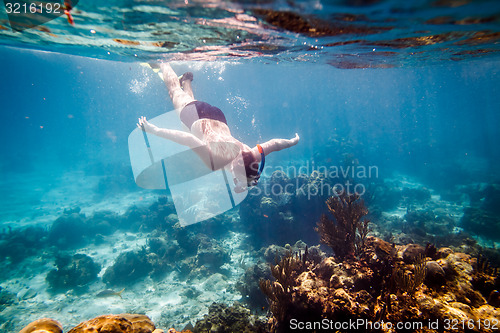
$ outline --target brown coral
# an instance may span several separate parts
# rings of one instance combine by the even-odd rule
[[[119,315],[108,315],[100,316],[90,320],[81,323],[69,331],[68,333],[96,333],[100,332],[113,333],[152,333],[155,329],[155,327],[151,320],[146,316],[142,315],[128,314],[121,314]]]
[[[62,326],[58,321],[51,319],[47,318],[44,318],[37,320],[29,324],[20,331],[19,333],[62,333]]]
[[[278,262],[274,265],[271,265],[271,272],[276,281],[264,280],[260,280],[259,283],[260,288],[267,297],[270,305],[270,309],[278,323],[283,322],[287,314],[288,307],[291,301],[291,293],[294,287],[297,283],[296,279],[299,274],[307,268],[307,257],[308,251],[306,246],[305,252],[303,255],[300,253],[295,255],[289,252]]]
[[[364,249],[366,237],[369,231],[368,226],[370,221],[363,217],[369,213],[363,202],[358,194],[348,194],[344,192],[339,195],[330,197],[326,202],[328,208],[334,217],[335,221],[330,220],[325,214],[322,215],[316,230],[320,235],[320,242],[331,247],[337,257],[343,260],[349,257],[353,257],[362,253]]]
[[[154,331],[155,331],[155,326],[149,317],[145,316],[146,315],[134,314],[121,314],[119,315],[125,318],[131,322],[133,327],[133,333],[150,333]]]
[[[366,238],[366,248],[359,260],[349,260],[339,261],[332,258],[326,258],[320,263],[313,266],[311,262],[296,269],[291,269],[298,259],[292,260],[290,254],[275,267],[275,275],[284,282],[265,282],[273,293],[269,295],[271,306],[279,302],[287,307],[273,311],[273,317],[270,321],[272,331],[285,331],[292,317],[301,322],[320,321],[324,319],[335,322],[348,320],[365,319],[369,321],[402,322],[414,322],[422,325],[420,332],[436,332],[428,325],[433,322],[442,323],[446,320],[463,320],[474,319],[476,323],[492,323],[500,317],[500,311],[494,307],[500,297],[498,291],[482,295],[473,284],[486,273],[496,273],[481,260],[477,263],[464,253],[456,253],[449,249],[439,249],[433,256],[431,261],[424,255],[418,255],[409,263],[405,262],[402,255],[408,246],[392,245],[372,236]],[[426,270],[430,265],[433,270],[434,279],[441,279],[440,284],[426,278]],[[469,328],[471,332],[493,332],[477,325]],[[476,273],[471,266],[475,264],[482,271]],[[488,305],[485,298],[491,298]]]
[[[400,266],[396,266],[393,276],[395,292],[396,291],[403,293],[407,293],[409,295],[413,295],[419,286],[424,282],[426,275],[426,262],[424,256],[418,256],[415,260],[413,267],[413,270],[410,271]]]

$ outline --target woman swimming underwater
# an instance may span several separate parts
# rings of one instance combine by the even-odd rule
[[[256,185],[262,171],[266,156],[273,152],[282,150],[296,145],[299,141],[298,133],[291,139],[273,139],[252,148],[236,139],[232,136],[223,112],[218,108],[207,103],[195,100],[191,86],[193,74],[189,72],[184,74],[180,79],[168,63],[162,63],[160,67],[174,107],[181,121],[190,132],[160,128],[148,122],[145,117],[140,117],[137,126],[148,133],[167,139],[191,148],[211,170],[217,170],[229,164],[233,175],[234,187],[235,192],[243,192],[247,187]]]

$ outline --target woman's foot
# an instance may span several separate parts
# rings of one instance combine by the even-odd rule
[[[189,81],[193,81],[193,73],[191,72],[187,72],[185,73],[181,76],[179,80],[181,85],[183,85],[184,81],[188,80]]]
[[[193,73],[191,72],[185,72],[179,80],[180,83],[183,90],[187,93],[194,99],[193,91],[192,90],[191,83],[193,79]]]

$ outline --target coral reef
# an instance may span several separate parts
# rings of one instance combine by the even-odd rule
[[[397,266],[395,270],[393,275],[394,289],[402,293],[405,293],[412,296],[415,292],[421,285],[424,281],[426,277],[427,267],[424,256],[420,255],[414,259],[413,264],[413,271],[407,271],[403,266]],[[435,268],[436,273],[433,275],[435,276],[439,274],[439,270]]]
[[[119,315],[104,315],[81,323],[75,327],[68,331],[68,333],[88,333],[92,332],[121,333],[163,333],[164,330],[156,329],[154,324],[148,316],[136,314],[121,314]],[[29,324],[18,333],[61,333],[63,332],[61,324],[53,319],[44,318],[35,321]]]
[[[451,217],[431,209],[427,209],[425,210],[408,210],[404,217],[404,221],[401,223],[402,227],[401,231],[406,234],[411,234],[416,241],[423,241],[435,238],[436,242],[445,243],[445,239],[450,237],[453,229],[457,223]]]
[[[15,229],[13,230],[9,228],[4,232],[0,233],[0,263],[1,263],[7,260],[14,264],[20,263],[23,260],[28,257],[39,253],[39,250],[45,247],[48,233],[45,229],[38,227],[29,227],[22,229]]]
[[[478,235],[480,235],[493,240],[500,240],[500,185],[496,184],[492,184],[485,187],[475,188],[469,189],[468,194],[470,198],[470,206],[464,210],[464,214],[461,220],[461,224],[464,229]]]
[[[147,316],[132,314],[121,314],[119,315],[108,315],[100,316],[90,320],[83,322],[71,329],[68,333],[104,332],[115,333],[151,333],[155,331],[155,326],[151,320]]]
[[[193,331],[197,333],[229,333],[233,332],[252,333],[266,332],[265,327],[265,323],[250,315],[250,311],[237,303],[229,307],[227,305],[220,303],[213,303],[209,308],[209,313],[203,317],[205,318],[198,321],[195,326]]]
[[[421,259],[425,252],[425,248],[422,246],[418,244],[409,244],[407,245],[402,247],[402,258],[405,263],[410,264],[416,263],[417,261]]]
[[[269,179],[263,179],[258,186],[250,189],[249,194],[239,207],[239,212],[242,230],[248,233],[254,246],[258,248],[272,244],[283,245],[301,240],[307,243],[317,243],[317,235],[310,227],[310,221],[319,218],[323,209],[325,200],[331,195],[328,190],[333,187],[328,178],[323,174],[314,170],[310,175],[300,174],[290,179],[281,171],[275,171]],[[267,237],[262,237],[263,233]]]
[[[100,266],[94,262],[92,258],[83,254],[76,254],[71,257],[62,255],[64,256],[57,257],[55,263],[57,268],[49,272],[46,279],[50,287],[54,290],[60,290],[64,291],[70,289],[83,287],[97,279],[97,275],[100,271]]]
[[[148,252],[147,256],[149,261],[153,266],[153,270],[151,273],[151,277],[155,279],[159,279],[163,278],[166,274],[174,269],[175,264],[176,260],[183,258],[183,254],[179,247],[164,239],[160,238],[149,238],[147,242],[147,246]]]
[[[475,323],[467,328],[471,332],[492,332],[492,324],[499,319],[500,311],[496,307],[500,302],[500,284],[497,269],[493,269],[483,257],[474,258],[448,248],[436,249],[431,243],[424,247],[417,244],[398,245],[389,243],[373,236],[367,236],[367,222],[361,222],[367,211],[358,197],[344,195],[329,200],[327,204],[335,219],[336,224],[324,216],[318,225],[317,231],[321,234],[321,241],[333,248],[336,257],[324,258],[319,262],[308,259],[308,253],[294,255],[289,250],[271,269],[273,280],[260,280],[260,287],[267,298],[272,316],[269,321],[269,330],[275,332],[284,332],[300,328],[311,330],[319,328],[303,326],[312,323],[333,324],[343,322],[363,322],[365,326],[356,329],[366,332],[399,332],[410,331],[427,332],[446,331],[446,322],[454,321],[471,320]],[[386,326],[370,327],[365,323],[387,323],[406,322],[414,327],[404,330]],[[332,330],[339,330],[334,326],[328,326]],[[301,328],[296,323],[302,323]]]
[[[286,187],[290,193],[268,192],[251,196],[240,206],[241,224],[235,210],[206,223],[180,228],[170,202],[163,197],[149,207],[134,207],[121,216],[104,210],[85,217],[78,208],[67,210],[54,224],[50,230],[10,230],[0,236],[0,247],[17,243],[20,252],[23,245],[40,244],[39,260],[51,259],[58,247],[69,248],[72,240],[84,245],[96,240],[120,239],[114,250],[126,248],[122,242],[147,237],[146,245],[142,249],[121,253],[104,274],[103,281],[112,285],[126,285],[130,296],[129,285],[141,280],[132,290],[155,285],[147,294],[181,298],[181,303],[162,308],[161,319],[170,323],[184,315],[186,307],[192,306],[192,300],[198,298],[200,303],[191,313],[204,310],[215,293],[224,290],[223,301],[238,299],[233,290],[239,290],[243,297],[241,301],[259,313],[265,312],[268,303],[272,314],[267,330],[287,331],[293,318],[306,322],[325,319],[341,322],[347,319],[420,322],[430,320],[469,318],[483,320],[497,317],[500,298],[498,272],[482,257],[472,258],[460,252],[466,251],[474,257],[481,249],[472,238],[451,239],[455,221],[434,205],[435,197],[428,201],[427,189],[419,188],[415,191],[399,190],[387,184],[382,194],[371,198],[373,204],[408,203],[409,207],[399,207],[392,218],[385,212],[378,212],[377,221],[393,219],[392,228],[402,228],[407,234],[391,235],[381,227],[372,225],[372,235],[381,235],[390,242],[368,235],[367,211],[360,197],[343,195],[328,199],[327,208],[333,216],[319,217],[325,210],[325,199],[321,194],[307,199],[308,194],[317,192],[327,179],[315,170],[311,175],[301,175],[290,178],[278,171],[252,190]],[[193,331],[264,331],[264,325],[240,305],[231,306],[215,304],[205,319],[189,329]],[[57,268],[49,273],[46,280],[52,289],[65,290],[85,287],[96,278],[97,273],[83,273],[93,271],[87,257],[63,256],[55,260]],[[22,283],[16,295],[0,289],[0,310],[18,301],[19,309],[25,304],[42,299],[46,293]],[[322,243],[330,245],[335,256],[327,258],[318,246],[308,246],[298,240],[295,245],[278,246],[305,237],[312,244],[318,244],[318,235],[310,223],[317,217]],[[107,327],[101,320],[93,323],[114,330],[131,331],[134,327],[132,318],[121,315]],[[494,207],[485,195],[470,208],[491,213]],[[457,245],[444,248],[425,247],[426,241],[440,238]],[[58,238],[74,221],[83,235]],[[82,297],[82,292],[70,292],[56,297],[68,297],[66,304],[76,304],[71,296]],[[233,245],[227,240],[244,239],[248,234],[251,242]],[[109,299],[123,306],[132,297],[117,298]],[[136,235],[112,233],[118,229],[141,233]],[[244,275],[236,285],[232,284],[234,277],[244,271]],[[257,250],[252,245],[279,243]],[[237,236],[223,239],[219,236],[237,231]],[[156,306],[158,298],[154,298],[150,306]],[[7,310],[0,321],[6,323]],[[1,324],[1,329],[16,327]],[[31,253],[23,252],[18,260]],[[152,332],[150,326],[143,332]]]
[[[269,303],[269,307],[278,324],[282,322],[288,314],[290,304],[292,303],[291,293],[296,284],[296,279],[299,274],[307,268],[307,249],[306,247],[304,254],[292,254],[292,252],[288,252],[280,261],[270,267],[272,276],[274,277],[275,281],[265,280],[264,279],[259,281],[259,285],[263,293],[267,296]]]
[[[404,201],[408,204],[414,203],[418,203],[422,204],[431,199],[431,194],[430,190],[424,187],[415,188],[411,188],[405,187],[402,190],[402,196]]]
[[[327,215],[323,214],[318,224],[317,231],[320,235],[320,242],[330,247],[338,258],[344,259],[348,257],[359,256],[364,249],[365,240],[368,233],[368,226],[369,220],[363,217],[368,214],[368,212],[358,194],[348,194],[344,192],[339,195],[330,197],[326,203],[329,210],[334,217],[334,221],[330,220]]]
[[[59,322],[52,319],[46,318],[42,318],[31,323],[22,329],[19,333],[63,333],[62,326]]]
[[[16,295],[5,290],[1,287],[0,288],[0,312],[2,312],[6,307],[16,303],[18,302]]]
[[[246,269],[244,276],[237,282],[236,287],[243,297],[243,299],[251,308],[256,309],[261,309],[267,306],[267,300],[266,296],[262,292],[259,286],[259,279],[271,279],[271,273],[269,265],[263,262],[260,262]]]
[[[120,254],[113,265],[107,268],[103,276],[103,281],[109,284],[121,286],[136,282],[136,281],[149,275],[153,270],[153,265],[149,260],[146,249],[142,249],[141,251],[130,251]]]
[[[68,331],[68,333],[146,333],[164,333],[164,330],[156,328],[155,325],[147,315],[125,313],[117,315],[103,315],[83,322]],[[254,331],[254,328],[260,327],[256,324],[250,324],[248,319],[250,316],[247,310],[236,305],[230,308],[222,305],[222,313],[215,303],[210,318],[223,324],[230,321],[234,328],[243,329],[239,332],[265,332],[259,329]],[[32,322],[19,331],[19,333],[63,333],[62,325],[58,321],[48,318],[44,318]],[[170,333],[191,333],[190,330],[177,331],[172,327],[165,332]],[[219,330],[209,332],[231,332],[233,331]],[[201,321],[201,326],[205,325],[207,320]],[[205,332],[202,327],[196,332]]]
[[[211,239],[205,239],[199,244],[196,258],[198,266],[208,266],[214,271],[218,270],[223,264],[230,261],[230,257],[228,252],[219,244],[215,240]]]
[[[175,270],[180,273],[180,277],[192,279],[221,271],[221,266],[231,261],[229,251],[213,238],[207,235],[219,235],[227,231],[227,227],[219,225],[215,221],[211,224],[215,229],[204,228],[202,232],[196,232],[200,228],[197,226],[182,228],[176,225],[171,227],[171,234],[177,241],[166,236],[166,232],[156,229],[150,234],[154,237],[148,238],[145,246],[138,250],[121,253],[117,258],[112,266],[108,267],[103,276],[103,281],[111,285],[124,286],[130,283],[134,283],[148,276],[156,280],[161,280],[166,274]]]
[[[396,208],[402,199],[402,190],[397,186],[400,185],[392,182],[386,181],[373,181],[366,184],[366,192],[363,197],[367,206],[369,206],[372,212],[380,210],[385,211],[389,211]]]
[[[79,207],[77,212],[70,211],[58,218],[53,224],[49,232],[49,236],[48,237],[50,242],[62,249],[73,248],[84,245],[87,240],[87,236],[91,234],[86,220],[85,215],[79,213]]]
[[[310,262],[295,271],[287,262],[293,257],[286,257],[281,272],[288,274],[286,278],[279,275],[275,282],[267,281],[265,285],[273,316],[271,320],[271,331],[286,332],[294,322],[320,322],[325,319],[332,323],[337,322],[354,321],[362,319],[372,323],[381,321],[393,323],[400,322],[416,323],[420,328],[419,332],[433,332],[437,329],[443,330],[446,320],[461,320],[468,317],[476,323],[469,328],[469,332],[488,332],[492,331],[476,324],[492,322],[500,317],[500,311],[494,307],[498,298],[496,292],[489,296],[496,280],[493,269],[484,271],[485,264],[481,263],[477,266],[476,260],[467,255],[444,248],[434,251],[427,251],[429,256],[420,255],[411,263],[404,262],[403,257],[406,246],[393,246],[370,235],[366,241],[366,249],[358,260],[348,260],[338,261],[333,258],[326,258],[320,263],[313,266]],[[368,332],[404,332],[402,330],[367,329],[364,325],[360,330]],[[439,327],[429,327],[430,323],[439,322]],[[478,285],[482,285],[485,296],[478,290]],[[473,269],[473,265],[477,267],[483,267],[481,272]],[[285,281],[286,289],[281,286],[281,281]],[[287,307],[285,311],[279,308]]]
[[[268,301],[260,286],[261,281],[272,279],[271,267],[273,270],[279,258],[283,258],[293,253],[297,255],[305,253],[307,247],[307,261],[316,264],[320,263],[325,257],[324,252],[320,250],[319,246],[308,247],[304,242],[298,241],[293,245],[287,244],[283,247],[275,245],[271,245],[258,251],[258,254],[254,255],[257,259],[257,263],[245,269],[245,273],[236,284],[236,287],[243,297],[242,301],[255,311],[260,312],[268,305]]]
[[[184,228],[177,231],[177,237],[180,241],[178,245],[169,241],[162,237],[152,237],[148,239],[147,245],[136,251],[128,251],[120,254],[113,265],[107,268],[103,276],[103,281],[111,285],[124,286],[130,283],[134,283],[150,275],[154,279],[160,279],[173,270],[177,270],[182,278],[194,278],[198,276],[204,276],[220,271],[223,265],[230,262],[230,257],[229,252],[220,244],[215,240],[202,233],[197,234]]]
[[[498,240],[500,239],[500,219],[499,215],[490,211],[479,208],[469,207],[464,210],[464,214],[461,220],[461,224],[464,229],[478,235],[481,235],[491,239]]]
[[[489,261],[480,254],[479,254],[477,258],[472,262],[474,270],[471,282],[475,289],[479,291],[487,301],[487,303],[495,307],[500,307],[500,299],[499,295],[500,285],[500,272],[497,267],[493,268],[490,264]]]
[[[445,283],[446,279],[445,278],[446,274],[444,270],[441,266],[437,261],[427,261],[425,264],[425,284],[432,287],[437,287],[441,286]]]

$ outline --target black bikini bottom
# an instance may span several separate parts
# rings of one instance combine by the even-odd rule
[[[211,105],[207,103],[199,101],[193,101],[186,105],[182,110],[180,114],[180,120],[190,129],[194,122],[200,119],[211,119],[221,121],[227,125],[227,122],[223,112],[218,108]]]

